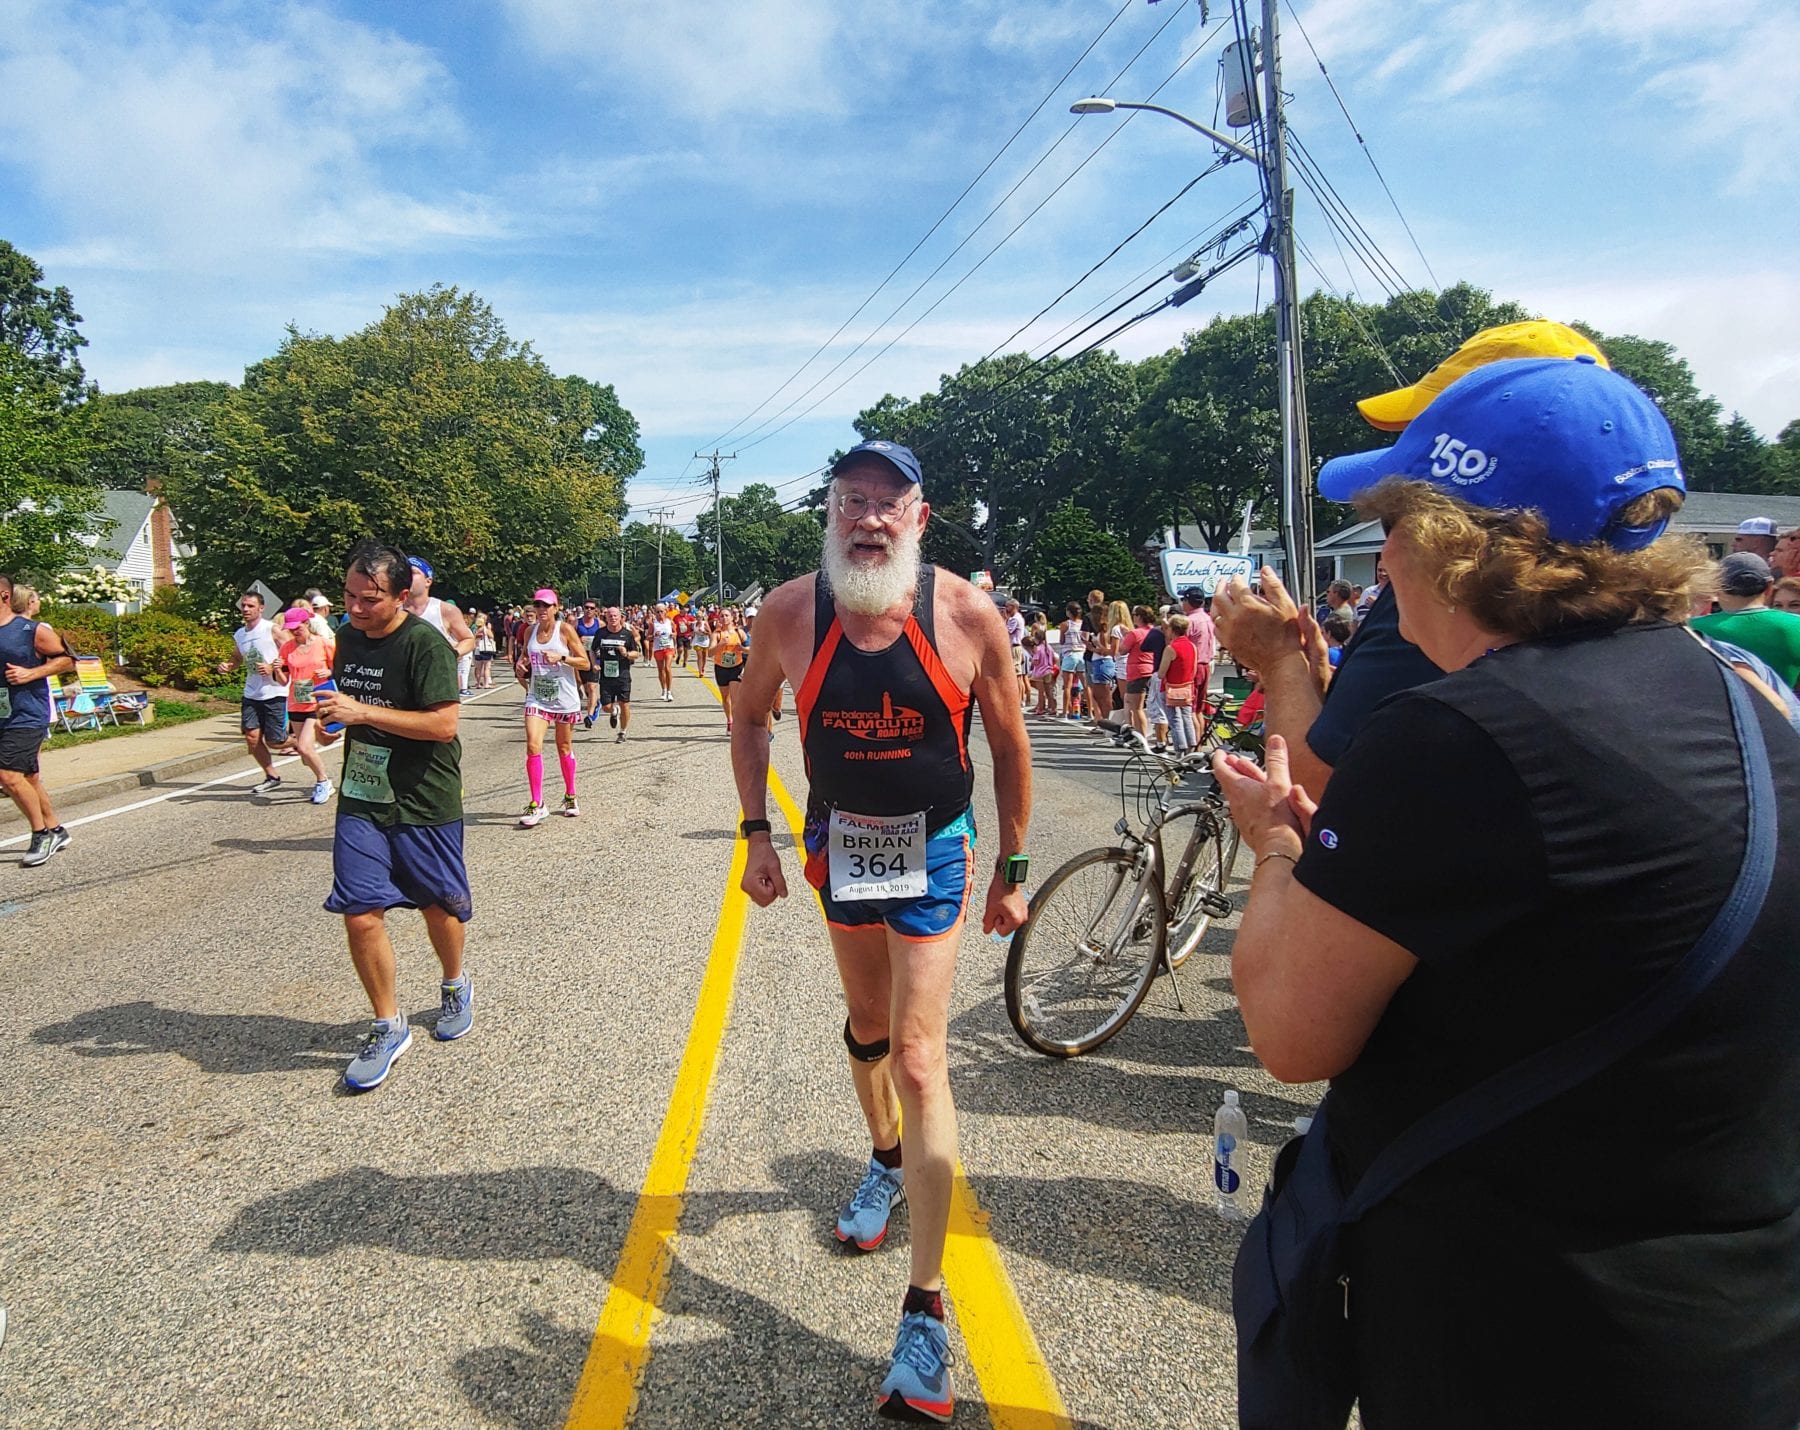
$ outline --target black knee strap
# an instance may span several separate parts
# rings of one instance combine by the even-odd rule
[[[877,1062],[888,1056],[890,1049],[890,1039],[885,1037],[870,1043],[860,1043],[853,1037],[848,1017],[844,1026],[843,1037],[850,1054],[854,1059],[867,1063]]]

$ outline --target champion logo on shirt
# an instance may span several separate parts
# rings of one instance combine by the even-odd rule
[[[1319,842],[1328,849],[1334,849],[1338,846],[1339,840],[1335,832],[1329,829],[1321,829],[1318,835]]]

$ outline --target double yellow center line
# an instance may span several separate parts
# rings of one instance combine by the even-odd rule
[[[750,900],[740,889],[748,846],[736,841],[720,916],[675,1083],[566,1422],[571,1430],[623,1430],[633,1415],[653,1328],[671,1268],[681,1212],[729,1017]],[[993,1424],[1001,1430],[1067,1430],[1071,1423],[987,1226],[987,1219],[958,1164],[943,1271],[957,1310],[959,1330]],[[768,785],[799,848],[803,817],[772,768]]]

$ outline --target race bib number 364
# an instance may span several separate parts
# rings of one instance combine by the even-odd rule
[[[927,890],[925,813],[888,817],[853,814],[834,810],[830,816],[828,853],[828,888],[833,899],[846,902],[922,898]]]

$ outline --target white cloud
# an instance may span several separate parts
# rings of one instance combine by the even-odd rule
[[[483,202],[450,192],[423,199],[392,191],[381,176],[381,154],[455,142],[462,137],[447,72],[431,53],[401,38],[303,6],[226,11],[228,19],[177,19],[144,4],[77,7],[23,1],[23,11],[0,37],[0,152],[56,210],[82,216],[78,251],[131,266],[213,265],[233,270],[278,251],[368,252],[442,240],[493,236],[503,225]]]

